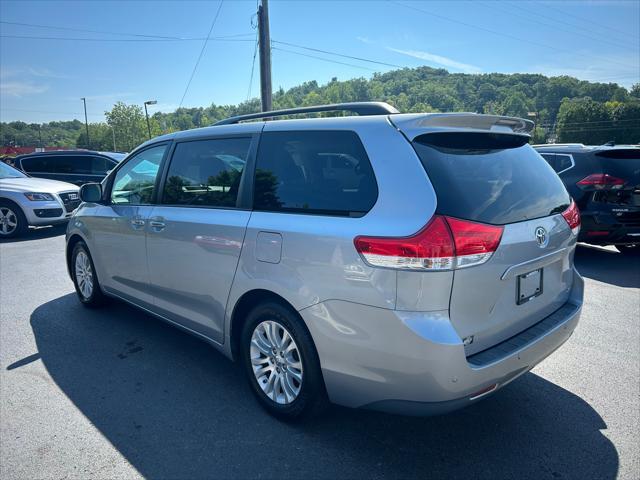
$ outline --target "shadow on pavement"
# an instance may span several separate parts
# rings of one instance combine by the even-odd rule
[[[54,381],[75,405],[145,478],[320,478],[584,478],[615,479],[619,462],[617,451],[600,430],[608,428],[597,412],[578,396],[530,372],[500,392],[470,408],[441,417],[411,418],[333,407],[325,416],[302,425],[287,425],[270,418],[255,402],[239,368],[203,342],[117,301],[102,310],[88,310],[79,305],[73,293],[39,306],[30,317],[40,357]],[[18,361],[11,366],[18,369],[23,363]]]
[[[581,275],[591,279],[623,287],[640,288],[640,257],[633,257],[628,255],[624,255],[614,250],[593,246],[583,244],[579,244],[576,249],[575,260],[576,267]]]
[[[0,243],[14,243],[49,238],[66,234],[67,224],[63,224],[45,227],[29,228],[23,235],[16,238],[4,239],[0,239]]]

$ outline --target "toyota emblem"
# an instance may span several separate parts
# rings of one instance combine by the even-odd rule
[[[548,240],[549,242],[547,231],[542,227],[537,227],[535,230],[535,236],[537,243],[540,248],[545,248],[548,244]]]

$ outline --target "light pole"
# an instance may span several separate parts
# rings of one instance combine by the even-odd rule
[[[83,101],[84,107],[85,122],[87,139],[87,148],[90,149],[90,142],[89,131],[87,115],[86,100],[85,96],[80,99]]]
[[[147,105],[153,105],[157,104],[157,100],[150,100],[144,102],[145,113],[148,130],[148,136],[150,140],[151,138],[151,134],[149,118],[147,109]]]

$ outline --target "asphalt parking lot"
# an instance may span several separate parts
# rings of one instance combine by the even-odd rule
[[[575,260],[586,281],[586,300],[580,326],[568,343],[534,370],[491,397],[470,408],[441,417],[411,418],[334,407],[321,418],[302,425],[280,424],[259,409],[237,367],[202,342],[122,304],[114,303],[102,310],[88,311],[77,302],[64,265],[64,229],[56,228],[33,231],[23,240],[0,244],[0,477],[4,479],[62,478],[369,478],[578,478],[583,479],[640,478],[640,264],[611,250],[579,246]]]

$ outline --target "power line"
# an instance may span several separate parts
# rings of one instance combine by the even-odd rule
[[[135,33],[120,32],[116,32],[100,30],[96,30],[79,28],[58,26],[26,23],[6,21],[0,21],[3,24],[39,28],[60,30],[69,31],[106,34],[131,36],[138,37],[162,39],[167,39],[180,40],[180,37],[170,36],[151,35]]]
[[[258,32],[256,32],[256,36],[254,48],[250,78],[247,95],[247,101],[249,101],[251,95],[253,78],[255,69],[256,57],[258,50]]]
[[[626,122],[640,122],[640,118],[635,118],[631,119],[607,120],[594,121],[582,122],[563,122],[563,125],[583,125],[602,124],[606,124]],[[552,126],[558,122],[554,123],[550,123],[538,124],[536,125],[542,127],[547,127]]]
[[[236,35],[227,36],[191,38],[169,39],[117,39],[95,38],[88,38],[58,37],[36,36],[32,36],[10,35],[0,34],[0,38],[9,38],[31,40],[51,40],[74,41],[105,42],[149,42],[153,43],[160,42],[204,41],[217,41],[240,42],[253,42],[253,39],[236,38]]]
[[[421,9],[412,5],[406,5],[394,0],[387,0],[392,3],[402,7],[423,13],[437,18],[468,27],[484,31],[496,35],[535,45],[541,47],[566,53],[582,56],[588,58],[596,58],[601,60],[628,66],[627,63],[614,60],[609,58],[592,55],[587,55],[559,48],[506,33],[497,31],[481,26],[455,19],[446,16]]]
[[[204,52],[210,36],[212,32],[221,10],[224,0],[221,0],[217,10],[210,27],[209,31],[205,40],[202,46],[200,53],[192,71],[181,100],[179,105],[179,109],[182,105],[196,71]]]
[[[98,30],[70,27],[27,23],[6,21],[0,21],[0,24],[4,24],[29,27],[51,29],[69,31],[115,35],[132,36],[152,39],[173,40],[183,40],[187,41],[196,40],[204,40],[204,38],[199,38],[176,36],[169,36],[150,34],[146,34],[123,32],[117,32],[102,30]],[[246,33],[244,34],[236,34],[224,36],[218,38],[228,38],[252,35],[252,33]],[[53,37],[57,39],[62,37]]]
[[[603,24],[602,23],[587,19],[564,11],[550,4],[552,2],[546,2],[545,7],[556,11],[570,17],[577,19],[586,23],[592,24],[604,29],[629,36],[637,40],[640,38],[638,36]]]
[[[286,42],[273,40],[273,44],[274,43],[307,50],[336,56],[365,62],[375,64],[391,67],[398,68],[404,68],[403,66],[394,64],[387,63],[365,58],[348,55],[330,51],[314,48],[297,44]]]
[[[526,15],[516,13],[508,9],[498,7],[494,4],[479,2],[489,8],[496,8],[501,11],[513,16],[524,19],[530,22],[549,27],[558,31],[558,25],[554,25],[544,21],[533,18],[530,15],[535,15],[540,17],[549,19],[554,22],[561,25],[566,29],[568,27],[580,30],[575,32],[565,32],[574,35],[578,35],[593,40],[609,44],[618,47],[625,48],[629,48],[629,44],[622,44],[602,38],[598,38],[587,34],[582,31],[582,28],[554,18],[540,14],[534,11],[526,9],[518,5],[512,4],[508,6],[524,11]]]
[[[343,65],[370,71],[374,71],[376,70],[366,67],[349,63],[343,62],[338,61],[317,56],[303,53],[277,47],[272,47],[272,51],[273,50],[281,51],[294,54],[305,57],[319,60],[331,63]]]

